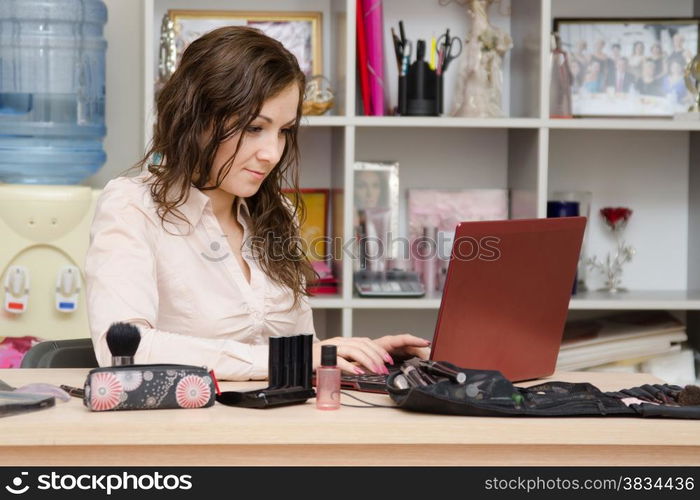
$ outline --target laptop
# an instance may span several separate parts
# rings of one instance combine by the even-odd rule
[[[447,361],[463,368],[501,371],[512,382],[549,376],[554,372],[574,283],[586,220],[585,216],[560,218],[465,222],[458,224],[431,348],[430,360]],[[372,392],[385,392],[385,375],[343,375],[341,384],[344,388]]]

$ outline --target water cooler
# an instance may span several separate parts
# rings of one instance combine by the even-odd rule
[[[85,299],[84,261],[89,241],[89,229],[99,191],[79,184],[100,169],[106,158],[102,143],[106,130],[104,122],[106,42],[102,33],[108,12],[102,0],[1,0],[0,5],[0,337],[33,336],[46,339],[89,337]]]

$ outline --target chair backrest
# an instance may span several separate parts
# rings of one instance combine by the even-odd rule
[[[83,339],[55,340],[42,342],[34,346],[27,352],[22,360],[21,368],[93,368],[98,366],[91,338],[81,338]]]
[[[30,348],[24,355],[21,361],[20,368],[37,368],[40,360],[46,353],[55,348],[54,341],[50,341],[46,340],[39,343]]]

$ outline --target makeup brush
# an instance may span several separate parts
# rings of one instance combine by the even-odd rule
[[[692,385],[686,385],[686,387],[680,392],[678,397],[678,401],[681,406],[693,406],[700,405],[700,387]]]
[[[109,328],[106,335],[106,340],[110,351],[112,355],[112,366],[130,365],[134,364],[134,356],[138,348],[140,342],[141,336],[138,328],[131,324],[118,322],[112,324]]]

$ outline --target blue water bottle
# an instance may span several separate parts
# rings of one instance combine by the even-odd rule
[[[102,0],[1,0],[0,5],[0,182],[27,184],[76,184],[98,171],[107,159],[102,142],[106,132],[104,120],[105,108],[105,64],[106,42],[102,32],[107,19],[107,9]]]
[[[547,218],[566,217],[572,217],[579,216],[580,210],[578,201],[562,201],[555,200],[547,202]],[[578,270],[577,272],[572,289],[572,295],[577,294],[578,276]]]

